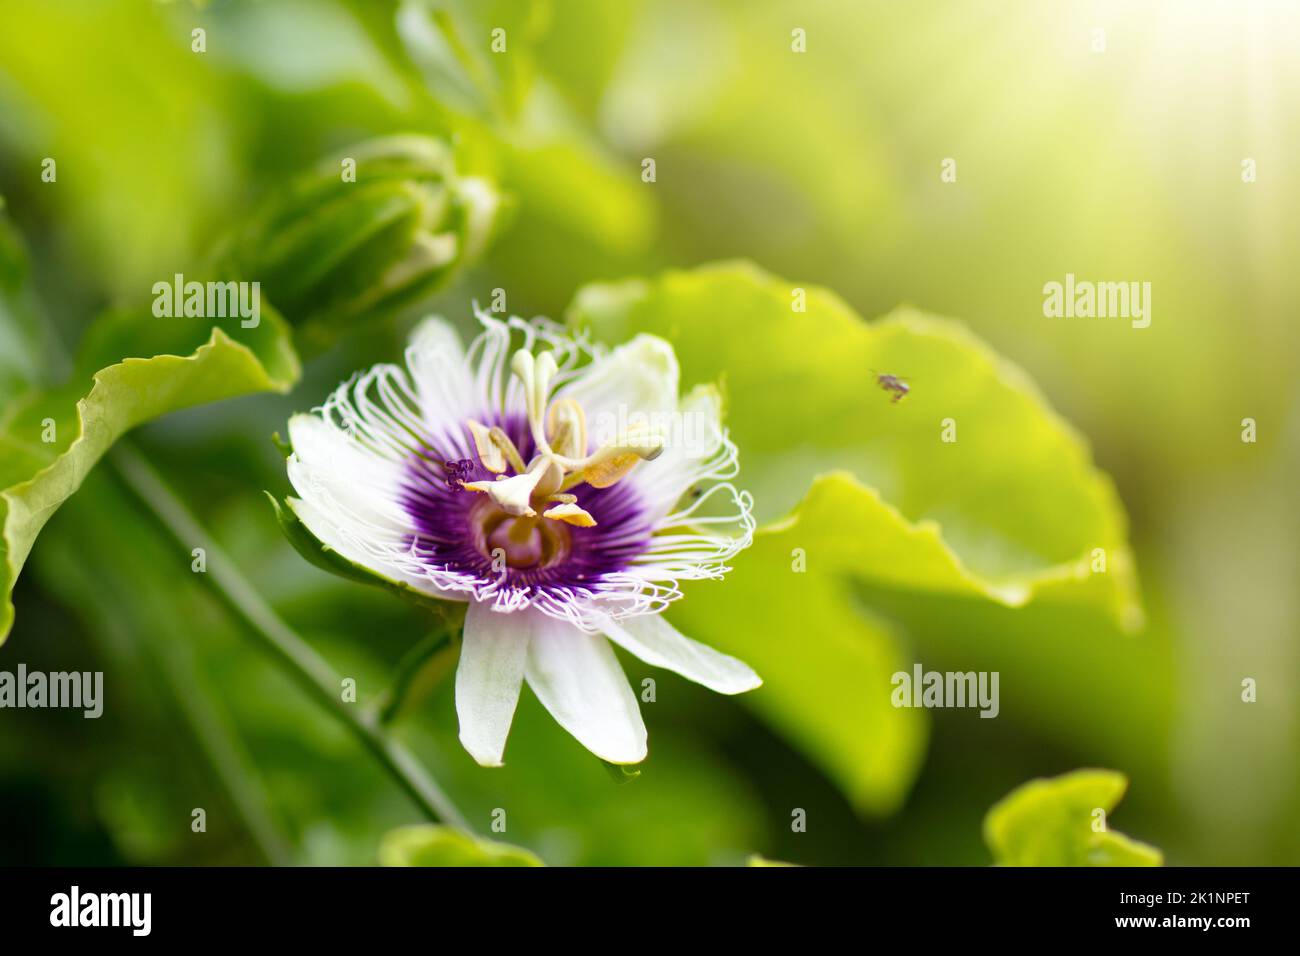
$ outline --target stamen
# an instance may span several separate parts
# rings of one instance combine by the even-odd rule
[[[494,442],[491,429],[471,419],[467,424],[473,438],[477,455],[484,468],[492,473],[500,473],[504,471],[506,466],[506,459],[500,447]]]
[[[612,486],[625,477],[630,470],[635,466],[640,458],[635,454],[630,453],[619,455],[612,455],[593,463],[580,472],[581,479],[594,488],[604,488]]]
[[[654,460],[662,453],[664,445],[662,436],[649,433],[637,433],[627,437],[622,441],[603,446],[590,456],[572,463],[572,469],[581,476],[580,480],[600,489],[618,483],[640,460]],[[561,462],[567,466],[569,462]]]
[[[655,432],[639,430],[628,433],[622,440],[613,442],[601,447],[592,455],[581,458],[575,458],[559,455],[554,456],[557,462],[568,471],[582,471],[600,464],[609,459],[630,455],[643,460],[652,461],[662,453],[665,444],[663,436]]]
[[[511,439],[503,429],[498,426],[493,426],[491,430],[491,436],[494,442],[505,456],[507,460],[517,473],[522,473],[527,469],[520,453]]]
[[[574,503],[563,503],[549,509],[543,513],[543,517],[564,522],[573,525],[581,527],[592,527],[597,524],[596,520],[587,512]]]
[[[494,473],[502,473],[508,463],[518,473],[524,473],[526,467],[519,452],[513,442],[503,429],[496,425],[490,428],[470,419],[466,424],[471,432],[479,458],[485,468]]]

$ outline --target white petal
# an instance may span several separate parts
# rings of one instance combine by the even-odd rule
[[[508,734],[520,692],[528,649],[535,627],[536,616],[523,613],[499,613],[482,604],[470,603],[465,622],[463,644],[455,680],[455,699],[460,728],[459,737],[462,744],[481,766],[500,766]]]
[[[570,624],[534,612],[531,616],[546,623],[535,632],[529,647],[525,675],[530,687],[557,722],[596,755],[611,763],[628,764],[642,761],[647,754],[646,731],[634,693],[628,683],[608,642],[603,635],[586,632]]]
[[[576,399],[586,411],[589,443],[595,447],[619,440],[628,429],[639,425],[664,426],[672,421],[678,405],[679,367],[671,345],[663,339],[642,333],[630,341],[595,359],[571,381],[557,391],[556,397]]]
[[[693,486],[708,484],[734,476],[737,472],[735,446],[726,439],[721,424],[721,396],[714,386],[699,386],[682,399],[672,425],[664,435],[664,450],[655,460],[638,465],[629,476],[629,480],[639,489],[656,519],[667,516]]]
[[[344,558],[383,577],[409,585],[433,597],[464,601],[454,575],[432,572],[410,551],[414,524],[400,501],[402,465],[386,457],[380,450],[351,438],[333,423],[315,415],[300,414],[290,419],[289,432],[294,451],[286,463],[288,477],[299,497],[286,499],[289,507],[317,539]]]
[[[735,694],[754,689],[762,684],[761,678],[745,663],[684,636],[659,614],[640,616],[610,623],[603,628],[610,639],[647,663],[673,671],[714,691],[725,694]]]
[[[482,413],[485,399],[475,380],[474,375],[455,329],[441,318],[426,318],[411,332],[405,359],[419,400],[421,415],[425,422],[428,434],[442,437],[448,434],[461,434],[466,419]]]
[[[402,466],[379,452],[351,438],[339,427],[317,415],[297,413],[288,422],[289,440],[294,452],[287,462],[288,478],[301,498],[323,506],[325,498],[336,503],[368,521],[396,527],[409,527],[409,520],[398,502],[401,489]]]

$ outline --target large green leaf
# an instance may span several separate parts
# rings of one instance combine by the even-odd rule
[[[918,712],[889,705],[890,676],[907,665],[897,642],[859,604],[860,585],[972,598],[1015,609],[1039,598],[1103,610],[1130,628],[1141,620],[1123,513],[1109,479],[1094,467],[1081,437],[1051,410],[1023,372],[1001,359],[961,325],[906,309],[868,325],[831,293],[778,280],[747,264],[724,264],[645,280],[592,286],[579,293],[568,319],[610,343],[642,331],[662,335],[676,347],[684,384],[721,381],[726,399],[728,425],[741,453],[740,485],[753,490],[760,519],[785,518],[762,529],[724,585],[696,584],[670,614],[687,633],[747,660],[764,676],[765,686],[745,699],[824,766],[860,808],[881,813],[898,806],[919,763],[925,728]],[[883,372],[907,378],[912,392],[895,404],[874,378]]]
[[[667,337],[677,350],[684,384],[721,381],[727,400],[727,423],[741,452],[744,484],[754,492],[760,520],[782,516],[803,497],[815,475],[836,468],[852,472],[871,489],[889,540],[868,572],[898,585],[941,590],[974,588],[1007,605],[1023,604],[1039,589],[1065,580],[1083,585],[1092,580],[1093,548],[1105,548],[1108,572],[1088,586],[1091,596],[1108,601],[1116,613],[1137,613],[1125,519],[1110,480],[1093,466],[1085,440],[1051,409],[1023,371],[999,357],[961,324],[903,308],[874,323],[865,323],[832,293],[771,277],[747,264],[727,263],[687,272],[669,272],[657,281],[594,285],[580,292],[569,317],[607,341],[621,341],[637,330]],[[900,375],[911,383],[911,394],[895,404],[874,380],[877,373]],[[792,309],[797,289],[806,295],[806,312]],[[947,419],[954,424],[956,441],[943,441]]]
[[[687,634],[746,660],[764,679],[764,686],[743,698],[831,774],[859,808],[875,813],[889,813],[902,801],[923,756],[928,727],[920,710],[892,708],[889,695],[891,674],[912,667],[883,621],[872,617],[855,598],[851,579],[857,568],[877,559],[882,541],[872,526],[877,513],[868,492],[849,475],[838,473],[818,479],[804,504],[786,521],[759,530],[752,547],[734,558],[732,571],[724,582],[694,589],[668,613],[676,625]]]
[[[528,850],[515,846],[477,838],[458,830],[443,826],[427,824],[399,828],[386,834],[380,846],[379,857],[381,864],[387,866],[462,867],[535,867],[544,865],[540,859]]]
[[[1110,770],[1079,770],[1049,779],[1036,779],[1017,788],[991,808],[984,821],[985,838],[997,864],[1015,866],[1160,866],[1163,859],[1159,850],[1109,829],[1107,818],[1128,788],[1125,775]]]
[[[211,320],[154,317],[150,314],[120,313],[102,318],[87,337],[77,362],[78,372],[67,385],[57,389],[31,389],[8,403],[0,414],[0,554],[0,642],[8,635],[14,617],[10,593],[41,528],[61,504],[78,489],[89,470],[120,436],[141,423],[179,409],[253,392],[287,391],[299,376],[299,364],[284,321],[265,304],[257,327],[244,329],[239,319]]]
[[[216,253],[210,275],[260,282],[262,319],[247,329],[240,319],[208,320],[123,312],[102,318],[91,326],[82,345],[73,379],[62,389],[20,391],[10,384],[24,369],[0,373],[0,398],[5,399],[0,436],[7,453],[0,465],[0,585],[5,591],[0,613],[0,641],[7,635],[14,616],[9,594],[39,530],[116,438],[136,425],[176,409],[258,391],[285,391],[298,379],[299,363],[285,322],[270,304],[291,313],[301,342],[316,348],[327,344],[347,322],[404,306],[429,293],[480,252],[493,226],[498,198],[485,180],[457,178],[450,148],[439,140],[407,135],[360,143],[286,186]],[[9,243],[0,242],[1,331],[17,327],[8,319],[11,278]],[[355,177],[344,178],[343,159],[355,161]]]
[[[7,182],[28,191],[28,202],[63,238],[65,265],[74,264],[78,275],[69,284],[89,282],[96,295],[129,300],[158,278],[158,269],[190,267],[215,222],[236,197],[233,147],[241,112],[207,56],[192,53],[188,35],[193,26],[175,5],[131,3],[113,4],[74,2],[61,4],[4,3],[0,36],[0,134]],[[53,182],[38,181],[46,157],[57,161]],[[142,64],[169,78],[159,83]]]

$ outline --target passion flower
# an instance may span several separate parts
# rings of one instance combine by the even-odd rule
[[[469,602],[455,687],[461,742],[480,765],[499,766],[523,681],[560,724],[596,755],[615,764],[637,763],[646,757],[646,732],[635,697],[608,642],[721,693],[740,693],[762,683],[747,665],[680,634],[661,614],[681,593],[679,581],[722,578],[729,559],[750,543],[754,525],[749,494],[734,487],[738,452],[721,426],[719,394],[704,386],[679,399],[679,366],[669,343],[644,334],[609,352],[544,321],[502,320],[480,313],[481,332],[466,350],[448,323],[428,319],[413,332],[404,367],[380,364],[339,387],[320,409],[291,418],[288,476],[299,497],[287,503],[321,543],[354,564],[434,598]]]

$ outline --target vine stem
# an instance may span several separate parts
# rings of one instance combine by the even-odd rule
[[[446,628],[436,631],[415,645],[397,664],[396,675],[391,686],[378,697],[372,707],[382,725],[391,724],[408,704],[412,693],[412,686],[418,678],[421,670],[433,659],[451,647],[455,625],[448,625]]]
[[[287,669],[322,706],[344,726],[388,772],[429,819],[469,830],[466,820],[429,773],[406,747],[390,737],[375,714],[341,699],[341,681],[326,661],[278,616],[147,461],[127,440],[122,440],[108,454],[114,470],[178,544],[188,550],[202,544],[209,560],[204,578],[224,605],[243,621],[266,650]]]
[[[183,641],[159,642],[153,635],[152,655],[166,678],[175,704],[188,721],[196,739],[241,815],[253,840],[268,863],[274,866],[292,865],[293,855],[269,811],[264,788],[228,717],[219,708],[210,687],[196,664],[192,647]]]

